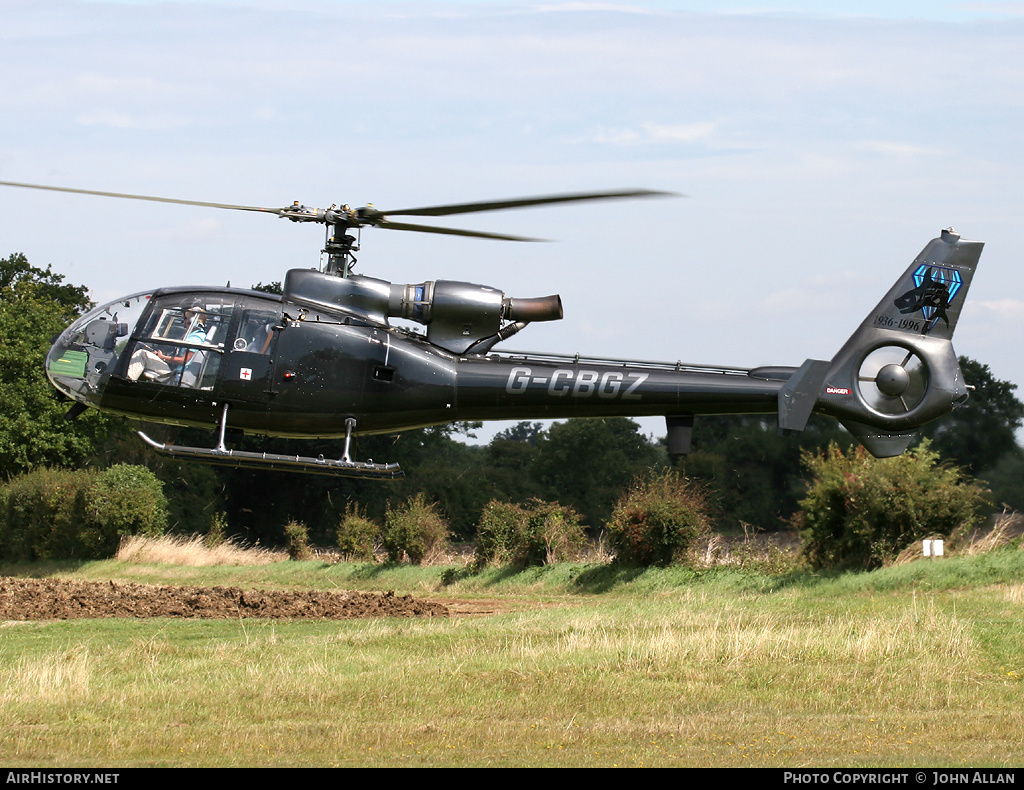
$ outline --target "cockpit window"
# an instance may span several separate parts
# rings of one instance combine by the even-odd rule
[[[233,302],[215,294],[201,295],[191,294],[183,296],[163,297],[156,302],[137,343],[133,349],[126,373],[129,380],[150,382],[201,389],[213,389],[232,315]]]
[[[265,355],[269,353],[273,334],[273,327],[279,319],[280,310],[254,309],[246,309],[242,314],[237,335],[233,343],[233,349],[237,351],[245,351]]]

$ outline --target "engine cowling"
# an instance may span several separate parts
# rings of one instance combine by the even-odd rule
[[[454,353],[463,353],[479,342],[495,336],[510,322],[525,324],[530,322],[557,320],[563,317],[561,301],[558,295],[535,298],[512,298],[493,287],[464,282],[442,280],[411,284],[393,284],[383,280],[361,276],[339,277],[310,270],[292,270],[287,273],[284,289],[285,299],[319,310],[352,316],[387,325],[389,317],[410,320],[427,326],[427,340]]]

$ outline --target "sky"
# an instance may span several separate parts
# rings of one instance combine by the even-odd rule
[[[806,358],[829,359],[928,241],[948,226],[987,244],[953,342],[957,351],[988,365],[996,377],[1024,386],[1024,277],[1018,237],[1024,210],[1024,2],[808,2],[804,0],[558,2],[278,0],[145,1],[0,0],[0,180],[259,206],[369,204],[384,209],[579,191],[643,188],[678,193],[678,197],[514,210],[457,217],[448,225],[555,240],[528,244],[366,229],[356,271],[398,283],[451,278],[494,286],[515,297],[561,294],[565,319],[531,326],[503,346],[511,349],[745,367],[800,364]],[[317,266],[324,231],[258,214],[0,188],[0,256],[20,252],[90,288],[97,302],[160,286],[228,283],[243,287],[282,279],[288,268]],[[644,431],[663,436],[661,420],[646,420]]]

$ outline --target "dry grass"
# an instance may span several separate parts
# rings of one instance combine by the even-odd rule
[[[85,646],[65,649],[39,656],[21,658],[1,674],[3,681],[0,685],[0,702],[4,706],[37,703],[46,704],[76,702],[88,697],[93,679],[94,662]]]
[[[800,561],[800,537],[794,533],[756,533],[745,524],[745,537],[728,537],[714,533],[691,550],[690,562],[694,567],[709,568],[719,566],[746,567],[756,567],[767,572],[785,572],[797,566]]]
[[[166,622],[157,628],[129,621],[118,629],[80,621],[49,638],[23,630],[0,662],[0,759],[9,764],[64,765],[86,756],[97,765],[256,766],[585,766],[720,767],[735,766],[1012,765],[1021,745],[1018,669],[987,643],[974,624],[985,616],[987,592],[946,602],[942,597],[855,596],[842,602],[813,591],[753,597],[704,587],[662,596],[588,597],[492,617],[423,619],[385,618],[331,625]],[[1019,616],[1004,624],[1019,636]]]
[[[1001,514],[995,517],[992,528],[976,536],[961,549],[961,553],[969,555],[983,554],[1003,546],[1024,533],[1024,516],[1017,512],[1004,510]]]
[[[579,561],[588,564],[608,564],[614,560],[614,553],[608,545],[606,532],[603,530],[595,541],[589,541],[581,552]]]
[[[1024,603],[1024,584],[1019,584],[1011,586],[1003,587],[1001,593],[1008,602],[1019,605]]]
[[[202,535],[150,538],[135,536],[122,541],[115,559],[136,564],[163,564],[189,566],[229,566],[262,565],[288,560],[288,553],[256,547],[244,547],[231,538],[214,547],[207,547]],[[787,570],[799,562],[800,538],[794,533],[748,533],[743,537],[729,537],[713,534],[691,552],[690,562],[697,567],[732,566],[737,567],[760,566],[767,570]],[[953,534],[946,542],[946,555],[979,555],[1002,547],[1024,534],[1024,514],[1005,511],[994,518],[990,528]],[[476,555],[473,543],[448,544],[424,558],[423,565],[471,565]],[[615,560],[603,534],[583,549],[577,561],[589,564],[606,564]],[[313,559],[333,564],[348,561],[336,548],[311,549]],[[906,548],[892,564],[898,565],[920,559],[923,553],[919,539]],[[379,544],[374,551],[374,563],[385,563],[388,557]]]
[[[206,546],[202,536],[178,536],[170,535],[157,538],[131,536],[123,540],[115,557],[120,561],[137,564],[165,564],[197,567],[227,565],[263,565],[288,560],[288,553],[255,547],[245,547],[229,539],[213,547]]]
[[[1005,511],[991,518],[990,527],[972,529],[967,525],[955,531],[945,542],[945,553],[950,556],[973,556],[985,554],[1006,546],[1024,533],[1024,517],[1017,511]],[[923,558],[922,540],[916,540],[901,552],[892,564],[899,565],[910,563]],[[942,535],[932,535],[931,538],[942,538]]]

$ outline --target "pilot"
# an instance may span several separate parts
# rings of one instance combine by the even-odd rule
[[[207,340],[206,318],[207,314],[204,303],[198,299],[193,299],[183,305],[186,330],[185,341],[191,343],[205,344]],[[195,349],[183,347],[178,349],[172,354],[166,354],[159,350],[155,351],[156,356],[165,362],[179,369],[187,369],[195,354]]]
[[[137,380],[141,377],[168,384],[180,382],[183,386],[195,387],[205,358],[205,352],[186,347],[180,347],[169,354],[158,348],[140,348],[133,355],[127,372],[129,380]],[[182,340],[189,343],[206,344],[208,335],[206,326],[207,314],[204,303],[200,299],[194,298],[181,305],[184,311],[184,324]]]

